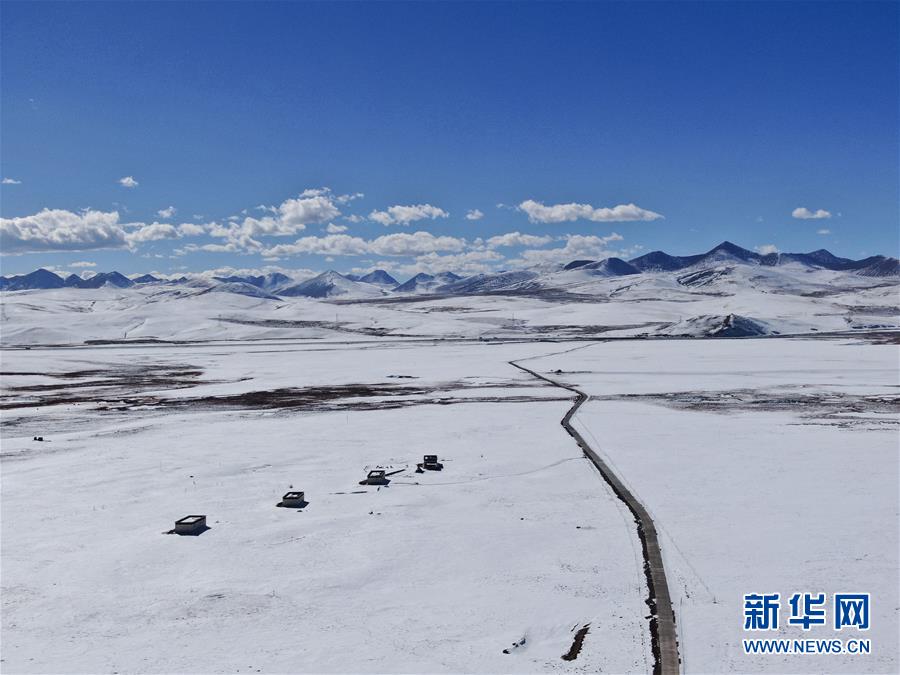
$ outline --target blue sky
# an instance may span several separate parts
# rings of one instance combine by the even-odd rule
[[[392,269],[398,276],[444,269],[472,272],[583,257],[631,256],[659,248],[679,255],[706,250],[725,238],[750,248],[807,251],[824,247],[847,257],[898,252],[898,3],[369,3],[2,3],[1,272],[15,275],[44,265],[62,271],[199,272],[217,269]]]

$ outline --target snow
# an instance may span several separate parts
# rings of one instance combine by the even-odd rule
[[[754,340],[605,343],[526,363],[593,396],[580,410],[573,423],[604,456],[648,509],[659,532],[677,618],[682,659],[686,672],[898,672],[898,530],[897,375],[897,345],[874,345],[854,340]],[[874,646],[871,656],[744,656],[740,641],[746,637],[835,638],[830,626],[805,632],[786,624],[774,635],[749,635],[742,630],[743,593],[781,592],[783,607],[793,592],[872,592],[872,628],[863,635],[838,635],[870,638]],[[850,414],[862,396],[893,402],[890,413],[866,408]],[[672,396],[684,400],[700,394],[718,401],[697,409],[677,407]],[[768,403],[749,404],[752,391]]]
[[[640,552],[630,517],[558,424],[570,399],[508,365],[504,359],[540,354],[543,345],[467,345],[426,347],[382,346],[374,352],[341,346],[329,348],[110,347],[10,352],[3,368],[26,373],[39,366],[51,372],[81,369],[88,363],[114,373],[131,364],[202,364],[209,385],[151,393],[175,397],[254,391],[269,385],[381,381],[393,372],[413,376],[412,384],[441,387],[439,398],[469,384],[499,400],[369,410],[297,411],[212,411],[200,405],[167,414],[141,407],[120,413],[67,405],[6,411],[3,456],[3,656],[8,672],[86,671],[169,672],[354,672],[647,671],[651,663]],[[206,514],[210,530],[197,537],[166,535],[175,520],[189,514]],[[408,467],[383,488],[358,486],[368,467]],[[304,490],[309,504],[302,512],[274,506],[288,489]],[[431,451],[446,465],[441,473],[414,474],[414,464]],[[578,627],[592,625],[578,660],[563,661]],[[536,401],[513,402],[525,393]],[[31,441],[43,429],[45,443]]]
[[[603,277],[581,269],[545,274],[526,294],[446,296],[418,295],[385,295],[377,286],[337,279],[354,292],[330,301],[301,297],[266,298],[267,292],[246,284],[141,285],[130,288],[58,289],[2,293],[0,304],[3,345],[78,344],[93,340],[160,340],[183,341],[297,339],[362,339],[374,336],[433,338],[519,338],[523,336],[572,337],[647,334],[705,334],[708,317],[719,322],[732,313],[764,327],[765,332],[785,334],[898,327],[897,282],[789,265],[771,267],[743,265],[709,270],[715,278],[708,283],[685,285],[678,282],[680,272]],[[358,288],[365,289],[375,297],[362,297]],[[477,284],[477,278],[455,283]]]
[[[514,359],[591,394],[572,421],[649,510],[659,531],[686,672],[898,672],[898,543],[897,346],[865,337],[865,328],[898,328],[897,281],[787,264],[771,267],[722,261],[710,267],[612,278],[581,269],[466,281],[473,286],[513,283],[516,293],[405,296],[335,277],[349,292],[335,299],[252,297],[269,292],[241,282],[5,292],[0,299],[2,379],[2,670],[9,672],[648,672],[652,667],[642,555],[633,519],[559,424],[573,396],[509,365]],[[741,652],[743,593],[858,591],[873,593],[872,656],[750,658]],[[612,339],[606,337],[708,335],[737,324],[769,336],[749,339]],[[180,517],[204,513],[211,529],[196,538],[165,534]],[[368,469],[399,470],[387,487],[359,486]],[[301,511],[275,506],[288,490],[304,490],[309,505]],[[578,629],[591,625],[578,659],[563,662]],[[415,474],[415,463],[437,453],[445,471]],[[818,339],[772,336],[819,332]]]

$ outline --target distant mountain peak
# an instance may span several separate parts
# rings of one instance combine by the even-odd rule
[[[566,271],[583,267],[597,261],[586,259],[581,259],[579,260],[575,260],[565,265],[563,268]]]
[[[396,286],[399,282],[383,269],[376,269],[369,273],[358,278],[357,280],[361,282],[389,286]]]
[[[133,278],[132,281],[136,284],[140,284],[158,282],[159,280],[158,278],[150,274],[146,274]]]

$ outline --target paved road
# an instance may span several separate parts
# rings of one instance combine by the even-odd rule
[[[555,381],[511,360],[511,365],[556,387],[567,389],[577,395],[576,401],[561,421],[562,425],[575,440],[619,498],[625,503],[635,518],[639,538],[641,542],[649,594],[647,601],[651,611],[650,620],[651,643],[654,659],[654,673],[661,675],[679,675],[680,665],[675,618],[656,530],[652,519],[644,507],[627,488],[607,464],[571,424],[571,420],[579,408],[590,397],[575,387]]]

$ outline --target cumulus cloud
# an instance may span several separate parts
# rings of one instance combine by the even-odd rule
[[[797,207],[792,212],[792,217],[796,219],[827,219],[832,217],[832,215],[829,211],[822,209],[817,209],[815,212],[805,207]]]
[[[147,224],[142,222],[119,223],[120,215],[117,211],[105,212],[88,209],[78,212],[56,209],[45,209],[33,215],[13,218],[0,218],[0,250],[4,254],[15,254],[31,252],[93,250],[101,249],[132,248],[141,243],[166,239],[176,239],[204,234],[208,228],[217,227],[215,223],[207,225],[184,223],[176,226],[166,223],[155,222]]]
[[[189,279],[204,279],[208,280],[214,277],[243,276],[259,276],[277,272],[281,273],[297,281],[313,277],[319,273],[306,268],[290,269],[272,265],[267,265],[259,268],[239,268],[231,266],[225,266],[193,272],[189,271],[182,267],[176,272],[165,272],[154,270],[149,273],[160,279],[166,279],[170,280],[185,277]],[[139,273],[131,275],[132,278],[140,275]]]
[[[327,233],[332,234],[337,234],[345,232],[348,230],[348,226],[331,223],[325,228]]]
[[[291,236],[305,230],[308,224],[326,223],[342,214],[335,204],[336,199],[347,196],[335,197],[329,188],[305,189],[298,197],[285,200],[278,207],[269,207],[262,205],[255,208],[272,214],[257,218],[249,216],[242,219],[235,216],[229,217],[229,225],[210,227],[209,232],[213,237],[224,238],[228,240],[226,244],[210,245],[202,250],[230,252],[242,250],[247,251],[257,251],[265,247],[259,240],[261,236]]]
[[[466,246],[466,240],[450,236],[436,236],[426,231],[418,231],[414,233],[399,233],[380,236],[370,242],[370,249],[372,253],[377,255],[400,256],[416,255],[429,252],[444,251],[455,252],[462,251]]]
[[[122,248],[127,245],[125,229],[118,224],[119,212],[106,212],[87,210],[77,213],[60,209],[45,209],[28,217],[0,218],[0,251],[4,254],[17,254],[31,252],[93,250],[101,249]]]
[[[623,240],[622,236],[616,233],[605,236],[572,234],[564,236],[565,246],[546,249],[531,249],[522,251],[517,259],[510,261],[512,266],[522,266],[543,263],[552,263],[569,262],[575,259],[602,259],[610,257],[626,257],[630,255],[630,251],[614,251],[609,248],[609,244]]]
[[[484,213],[478,209],[472,209],[467,211],[465,218],[468,220],[479,220],[484,217]]]
[[[207,228],[202,225],[191,223],[182,223],[176,227],[179,237],[196,236],[204,234]]]
[[[339,195],[335,196],[335,201],[340,204],[345,204],[355,200],[364,198],[364,193],[360,192],[355,193]]]
[[[12,178],[6,177],[5,176],[2,180],[2,184],[5,185],[17,185],[21,184],[21,181]]]
[[[69,267],[76,268],[91,268],[96,267],[97,264],[95,262],[85,261],[74,262],[69,264]]]
[[[286,200],[278,207],[279,217],[282,222],[287,225],[305,225],[311,223],[324,223],[340,215],[339,211],[329,193],[309,194],[307,190],[299,198]]]
[[[763,244],[755,247],[756,251],[762,255],[767,255],[775,253],[779,253],[778,247],[773,244]]]
[[[324,237],[312,236],[301,237],[291,244],[280,244],[261,250],[262,254],[269,257],[284,257],[302,254],[327,255],[363,255],[369,253],[368,242],[362,238],[343,234],[330,234]]]
[[[126,234],[126,240],[131,247],[136,244],[167,239],[175,239],[179,237],[178,231],[172,224],[155,222],[150,224],[137,224],[137,228]]]
[[[369,219],[387,226],[393,224],[408,225],[412,222],[427,219],[445,218],[449,217],[449,213],[442,209],[429,204],[419,204],[415,205],[394,205],[383,211],[373,210],[369,215]]]
[[[416,257],[412,263],[404,264],[395,264],[388,261],[380,262],[376,265],[397,274],[411,276],[420,273],[432,274],[449,271],[464,275],[470,275],[489,272],[496,269],[497,264],[504,260],[503,256],[493,250],[477,250],[461,253],[444,255],[434,252],[424,254]]]
[[[176,214],[177,210],[174,206],[170,206],[163,209],[157,211],[158,216],[164,219],[168,219],[173,217]]]
[[[822,229],[817,230],[817,234],[820,235],[829,235],[831,234],[831,230],[826,228],[822,228]]]
[[[464,250],[467,244],[466,240],[449,236],[437,236],[427,232],[419,231],[414,233],[399,233],[381,236],[370,240],[344,234],[331,234],[324,236],[309,236],[298,239],[293,244],[282,244],[261,250],[263,255],[280,257],[293,255],[306,254],[339,256],[350,255],[414,256],[432,252],[456,252]]]
[[[517,231],[491,237],[485,242],[488,248],[527,246],[533,247],[542,246],[552,241],[553,237],[545,235],[541,236],[523,234]]]
[[[576,221],[580,219],[596,222],[649,221],[664,218],[661,214],[641,208],[632,203],[618,205],[611,208],[603,207],[594,207],[588,204],[568,203],[564,204],[546,205],[540,202],[528,199],[520,203],[518,209],[526,213],[531,222],[542,223],[555,223]]]
[[[119,179],[118,183],[124,187],[129,188],[134,188],[139,185],[138,181],[131,176],[126,176]]]

